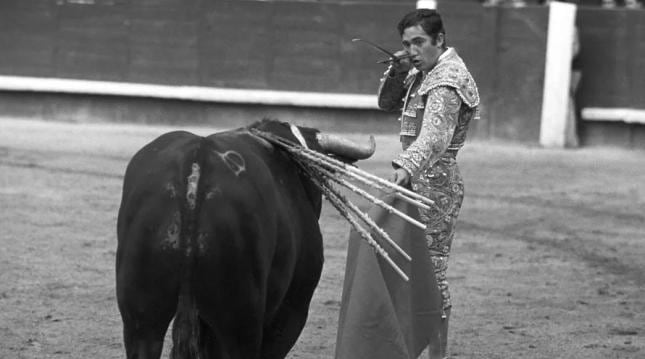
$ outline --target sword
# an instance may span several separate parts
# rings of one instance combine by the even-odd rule
[[[354,38],[351,42],[363,42],[380,51],[388,55],[389,57],[388,59],[377,61],[377,63],[390,63],[398,61],[404,59],[412,57],[413,56],[409,54],[403,55],[399,57],[395,56],[393,53],[378,45],[370,41],[363,39],[358,38]]]

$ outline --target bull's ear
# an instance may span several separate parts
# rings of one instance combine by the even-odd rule
[[[323,152],[318,142],[317,134],[320,132],[316,129],[306,127],[287,124],[290,132],[290,140],[295,143],[302,145],[302,146],[319,152]]]
[[[253,131],[254,130],[271,134],[271,135],[291,141],[297,143],[296,139],[292,133],[290,129],[290,124],[275,119],[263,118],[263,119],[252,124],[247,127],[247,129]],[[265,147],[272,150],[275,149],[274,145],[272,144],[261,136],[256,136],[251,132],[252,136]]]

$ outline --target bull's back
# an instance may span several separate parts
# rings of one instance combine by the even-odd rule
[[[173,132],[161,136],[138,151],[129,163],[125,173],[122,198],[118,218],[117,229],[118,245],[116,259],[116,279],[117,299],[124,325],[124,337],[128,357],[155,357],[161,350],[160,343],[168,325],[176,312],[186,258],[186,222],[190,211],[187,195],[190,191],[189,180],[202,140],[199,136],[185,132]]]
[[[228,282],[230,274],[239,283],[248,284],[247,292],[259,291],[260,301],[267,299],[264,294],[268,273],[273,270],[280,271],[285,278],[278,286],[287,286],[303,244],[298,239],[313,229],[314,244],[317,236],[317,215],[302,187],[294,166],[282,153],[271,151],[247,134],[231,131],[204,138],[187,132],[174,132],[161,136],[140,150],[133,158],[128,166],[124,180],[123,195],[118,221],[119,247],[117,253],[117,267],[150,263],[145,268],[155,268],[153,274],[166,273],[178,281],[183,279],[177,276],[191,270],[190,281],[201,283],[205,281],[213,283]],[[275,295],[279,297],[286,289],[278,287]]]
[[[201,137],[187,132],[172,132],[161,136],[144,147],[134,156],[127,167],[124,179],[123,191],[117,226],[118,243],[116,263],[117,268],[117,292],[120,302],[122,297],[137,297],[139,291],[147,290],[154,293],[153,285],[166,284],[165,292],[178,292],[177,283],[181,280],[179,270],[183,265],[183,258],[187,249],[186,242],[186,221],[189,216],[189,204],[186,197],[190,190],[189,177],[200,147]]]
[[[252,343],[261,338],[261,333],[284,309],[285,302],[307,304],[318,280],[322,266],[322,240],[318,223],[318,203],[314,203],[306,192],[296,165],[284,152],[266,147],[248,134],[231,132],[210,136],[202,149],[204,156],[200,184],[200,198],[196,223],[195,250],[192,280],[198,286],[196,299],[201,314],[205,318],[216,318],[209,322],[212,328],[227,332],[233,327],[242,328],[240,335],[250,335],[243,342]]]
[[[259,144],[234,132],[203,138],[187,132],[172,132],[158,138],[140,150],[130,162],[125,174],[122,199],[118,221],[119,250],[117,256],[117,266],[126,252],[142,252],[166,259],[181,254],[188,259],[203,258],[233,270],[236,264],[252,258],[256,260],[254,265],[263,270],[268,253],[272,253],[271,245],[276,236],[277,224],[290,208],[284,202],[289,196],[279,195],[289,184],[276,182],[275,174],[277,163],[273,163]]]
[[[235,338],[251,348],[259,346],[263,329],[285,310],[284,302],[308,304],[319,277],[322,264],[322,243],[317,222],[319,207],[312,203],[291,160],[282,153],[272,150],[245,133],[233,131],[204,138],[187,132],[174,132],[161,136],[140,150],[129,163],[124,179],[123,194],[118,220],[117,279],[117,295],[124,322],[136,317],[147,318],[154,322],[169,322],[177,309],[181,292],[189,295],[202,320],[208,324],[215,336],[237,331]],[[236,350],[236,344],[217,341],[221,352]]]
[[[125,173],[122,197],[117,226],[120,243],[128,239],[133,240],[134,231],[148,239],[156,238],[163,240],[162,245],[172,249],[178,248],[179,244],[181,224],[179,220],[184,217],[189,204],[186,200],[190,191],[188,177],[197,158],[201,140],[199,136],[186,132],[172,132],[161,136],[147,145],[137,152],[128,165]]]

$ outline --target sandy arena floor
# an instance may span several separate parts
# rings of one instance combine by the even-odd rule
[[[575,150],[552,150],[526,146],[471,142],[458,155],[466,184],[466,195],[449,270],[454,306],[450,332],[450,351],[453,358],[577,358],[582,359],[645,358],[645,152],[607,148],[587,148]],[[121,323],[116,305],[114,285],[115,228],[124,168],[135,151],[161,133],[176,128],[127,125],[82,125],[0,119],[0,358],[123,358]],[[325,239],[326,260],[323,276],[313,300],[308,324],[289,358],[333,358],[349,226],[326,204],[321,221]],[[377,137],[378,151],[372,159],[359,163],[361,168],[384,177],[389,176],[389,159],[399,146],[394,135]],[[190,128],[201,135],[217,131],[212,128]]]

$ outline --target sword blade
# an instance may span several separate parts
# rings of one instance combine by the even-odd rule
[[[392,58],[396,58],[396,57],[393,53],[374,43],[370,41],[363,39],[357,38],[352,39],[353,42],[362,42],[367,44],[371,46],[376,49],[377,49],[386,54]]]
[[[382,64],[386,63],[390,63],[404,59],[410,58],[413,56],[410,54],[406,54],[408,55],[403,55],[399,57],[393,57],[383,60],[377,61],[377,63]]]

